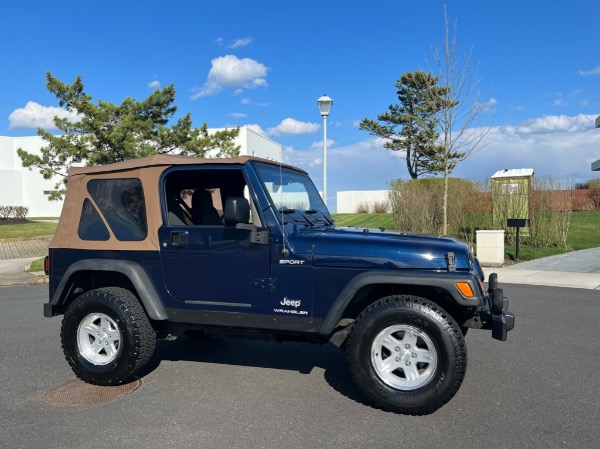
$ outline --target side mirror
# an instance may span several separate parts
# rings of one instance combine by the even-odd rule
[[[262,245],[269,244],[269,233],[268,229],[263,229],[259,230],[254,224],[249,224],[250,214],[250,208],[248,200],[246,198],[238,196],[234,196],[227,198],[224,213],[224,220],[225,226],[233,226],[237,229],[244,230],[249,232],[248,238],[250,243]]]
[[[234,196],[227,198],[224,213],[224,221],[226,226],[234,226],[240,223],[245,224],[249,222],[250,214],[250,208],[248,200],[246,198],[238,196]]]

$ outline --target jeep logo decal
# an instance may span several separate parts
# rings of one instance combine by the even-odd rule
[[[284,297],[280,304],[286,306],[291,306],[295,308],[296,308],[300,307],[301,303],[301,300],[291,300],[286,297]]]

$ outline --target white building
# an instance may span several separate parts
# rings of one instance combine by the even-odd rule
[[[46,143],[39,136],[19,137],[10,137],[0,136],[0,206],[25,206],[29,208],[29,217],[56,217],[60,216],[63,201],[49,201],[48,196],[54,188],[60,177],[45,181],[37,168],[30,170],[22,166],[21,161],[16,150],[20,148],[30,153],[39,154],[40,150]],[[275,142],[243,126],[235,140],[235,144],[240,146],[240,155],[255,156],[278,161],[282,161],[282,145]],[[218,130],[212,128],[212,132]]]
[[[391,212],[391,208],[389,202],[389,190],[376,190],[372,191],[337,191],[337,213],[356,213],[359,207],[368,208],[371,212],[377,205],[381,205],[385,204],[388,212]]]

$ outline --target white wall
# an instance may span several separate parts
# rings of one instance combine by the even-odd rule
[[[389,206],[388,196],[389,192],[388,190],[378,190],[376,191],[337,191],[337,213],[355,213],[358,205],[361,204],[368,204],[372,210],[373,204],[384,202],[388,203],[388,212],[392,211]]]
[[[5,206],[18,206],[23,205],[22,173],[20,171],[12,170],[0,170],[0,184],[1,188],[0,193],[0,205]]]
[[[240,146],[240,156],[254,156],[276,161],[282,162],[282,145],[275,142],[264,136],[259,134],[252,130],[246,127],[240,127],[239,133],[233,143]],[[222,131],[226,128],[219,128],[217,129],[209,129],[209,133],[213,133],[218,131]]]
[[[275,142],[245,127],[240,129],[240,138],[242,139],[241,143],[237,143],[242,146],[243,155],[260,157],[280,162],[282,162],[282,145]]]
[[[59,217],[62,209],[63,201],[48,201],[49,192],[53,190],[55,185],[62,178],[58,176],[50,180],[45,180],[37,169],[30,170],[23,167],[17,153],[17,149],[21,148],[30,153],[38,154],[45,143],[39,136],[19,137],[10,137],[0,136],[0,205],[7,206],[25,206],[29,208],[29,217]],[[246,128],[240,128],[240,133],[235,142],[240,148],[240,155],[255,156],[280,161],[282,160],[282,146],[277,143]]]
[[[11,206],[25,206],[29,208],[28,216],[35,217],[47,216],[54,217],[59,216],[62,209],[62,201],[48,201],[48,192],[54,190],[55,183],[62,179],[58,176],[50,180],[45,180],[37,169],[30,170],[23,167],[17,153],[17,149],[21,148],[30,153],[38,154],[44,143],[39,136],[19,137],[0,137],[0,205]]]

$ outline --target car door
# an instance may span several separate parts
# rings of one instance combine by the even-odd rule
[[[211,206],[221,216],[227,196],[249,194],[243,168],[211,168],[176,169],[164,176],[165,203],[164,226],[159,229],[162,268],[167,289],[170,295],[177,300],[193,304],[218,305],[247,307],[263,303],[270,295],[270,246],[267,239],[257,244],[249,225],[241,229],[234,226],[225,226],[221,220],[208,222],[192,222],[192,217],[215,215],[211,210],[209,214],[200,214],[192,208],[201,207],[188,199],[196,194],[199,189],[210,192],[214,202]],[[250,222],[261,224],[253,206]]]

